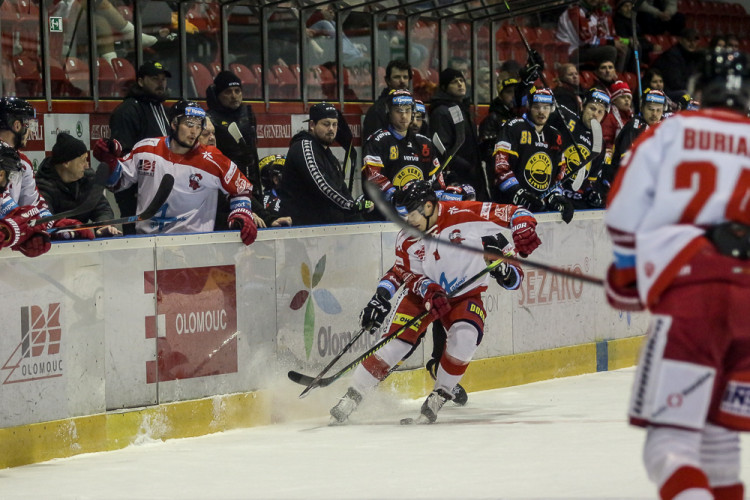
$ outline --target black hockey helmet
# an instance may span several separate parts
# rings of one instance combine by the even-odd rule
[[[400,190],[395,193],[393,200],[398,212],[404,216],[409,213],[420,208],[427,201],[437,202],[437,197],[430,181],[422,180],[416,180],[409,183]]]
[[[610,108],[611,100],[609,96],[604,92],[600,89],[593,87],[585,93],[583,101],[584,108],[589,102],[593,102],[603,104],[605,107],[605,111],[609,112]]]
[[[706,107],[725,107],[748,113],[750,106],[750,61],[746,53],[718,48],[707,53],[698,68],[697,72],[690,80],[689,90],[690,95],[695,95],[696,90],[701,90],[701,106]]]
[[[0,129],[8,130],[12,130],[13,123],[17,120],[25,122],[36,117],[35,109],[26,100],[15,97],[5,97],[0,100]]]
[[[206,120],[206,113],[197,102],[183,99],[180,99],[169,109],[168,116],[170,123],[183,116],[190,117],[196,117],[200,119],[202,123],[202,128],[205,128]]]
[[[281,177],[283,167],[285,163],[285,155],[269,155],[260,160],[259,165],[261,182],[264,189],[274,189],[273,179],[275,175]]]

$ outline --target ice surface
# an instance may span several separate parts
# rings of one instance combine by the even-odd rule
[[[392,393],[378,393],[364,401],[351,425],[328,427],[327,410],[345,390],[345,383],[315,391],[307,399],[295,400],[302,387],[288,382],[278,388],[279,424],[220,433],[203,437],[135,445],[120,451],[90,454],[0,471],[0,499],[15,499],[479,499],[656,499],[655,488],[648,482],[640,460],[643,432],[626,424],[626,408],[634,369],[624,369],[470,394],[467,407],[444,406],[435,425],[399,426],[402,417],[416,416],[422,399],[404,401]],[[743,463],[748,464],[748,441],[743,437]],[[747,465],[742,468],[745,481],[750,480]]]

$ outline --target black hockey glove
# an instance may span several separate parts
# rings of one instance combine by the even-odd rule
[[[541,55],[538,51],[532,49],[528,55],[527,62],[527,66],[531,66],[535,65],[539,66],[539,71],[544,71],[545,67],[544,61]]]
[[[561,213],[562,219],[567,225],[572,220],[574,213],[574,207],[571,201],[563,195],[559,193],[553,192],[545,200],[547,206],[550,211],[557,211]]]
[[[599,179],[589,188],[584,193],[584,198],[588,205],[593,208],[605,208],[606,200],[609,189],[609,181]]]
[[[381,326],[391,309],[388,291],[381,287],[379,287],[374,295],[360,314],[360,323],[361,327],[370,330],[371,333]]]
[[[538,212],[544,210],[544,204],[538,196],[531,192],[523,188],[518,187],[511,197],[513,204],[522,206],[533,212]]]
[[[539,78],[539,76],[543,69],[543,66],[539,64],[529,62],[526,66],[519,71],[519,75],[523,84],[528,87],[532,86]]]
[[[518,288],[523,278],[523,272],[521,268],[503,262],[495,269],[489,273],[491,277],[493,277],[500,286],[509,290],[514,290]]]

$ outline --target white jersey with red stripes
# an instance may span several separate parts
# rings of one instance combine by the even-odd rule
[[[621,168],[613,185],[605,220],[612,236],[618,267],[635,267],[640,298],[647,304],[652,305],[684,264],[700,246],[700,240],[705,228],[728,221],[750,224],[750,120],[738,113],[726,110],[712,109],[680,113],[643,133],[634,144],[626,162]]]
[[[515,212],[519,210],[529,215],[528,211],[519,206],[475,201],[440,201],[438,205],[438,218],[436,224],[430,231],[431,235],[440,240],[445,240],[460,245],[482,248],[482,237],[498,234],[498,227],[507,228],[511,227],[511,220]],[[421,275],[437,283],[450,293],[485,268],[486,264],[482,255],[431,240],[422,239],[406,248],[409,258],[403,267],[415,275]],[[461,296],[486,290],[489,277],[486,275],[462,292]],[[415,292],[424,295],[419,288],[424,284],[424,280],[413,281],[410,285]],[[408,239],[401,233],[397,241],[397,247],[400,242],[409,243]],[[399,254],[397,249],[397,265]]]
[[[4,191],[0,196],[0,218],[4,217],[16,208],[20,206],[33,206],[38,208],[42,217],[51,215],[46,202],[38,191],[31,162],[26,155],[19,151],[18,152],[21,162],[21,170],[22,174],[19,182],[9,182]],[[8,144],[1,141],[5,147],[13,147]]]
[[[211,232],[214,228],[219,193],[229,194],[231,209],[242,208],[251,209],[250,196],[252,185],[232,161],[223,155],[216,147],[197,145],[183,156],[169,150],[169,137],[145,139],[137,143],[131,152],[120,160],[119,179],[116,172],[109,182],[118,191],[138,183],[138,213],[142,212],[151,202],[164,175],[171,174],[174,178],[174,188],[159,212],[150,220],[137,223],[136,230],[142,234]]]

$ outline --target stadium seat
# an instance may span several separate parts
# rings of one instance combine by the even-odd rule
[[[627,83],[633,95],[637,97],[638,91],[638,79],[636,74],[631,72],[624,72],[619,75],[619,78]]]
[[[188,65],[188,71],[192,85],[192,92],[190,95],[193,97],[205,98],[207,88],[214,82],[209,71],[202,63],[196,62],[190,62]]]
[[[79,96],[82,95],[90,95],[90,78],[88,65],[79,59],[74,57],[69,57],[66,61],[64,67],[66,77],[69,84],[69,88],[71,95]]]
[[[64,67],[57,59],[50,57],[48,61],[49,65],[52,95],[60,97],[64,96],[66,97],[71,95],[71,90],[69,86]]]
[[[35,97],[40,95],[42,88],[42,79],[35,60],[25,56],[14,56],[12,64],[15,75],[15,79],[16,91],[19,96],[26,97]]]
[[[121,96],[126,95],[130,87],[136,80],[136,73],[132,64],[128,59],[122,58],[115,58],[110,61],[116,77],[117,89],[117,94]]]
[[[118,5],[117,9],[125,20],[130,21],[132,22],[133,18],[133,14],[131,8],[131,7],[124,5]]]
[[[100,57],[96,59],[96,64],[98,71],[99,93],[101,97],[111,97],[120,96],[117,90],[116,80],[116,76],[112,67],[106,59]]]
[[[209,70],[213,78],[214,77],[215,78],[218,73],[222,71],[222,67],[220,62],[216,61],[213,61],[209,66]]]
[[[272,66],[272,71],[275,76],[274,84],[269,90],[271,98],[280,99],[294,99],[300,97],[298,80],[295,75],[289,67],[281,65]]]
[[[230,70],[240,79],[243,90],[243,96],[245,99],[252,98],[260,98],[262,95],[260,84],[255,75],[247,66],[239,63],[230,64]]]
[[[579,74],[580,80],[580,84],[581,88],[585,89],[589,89],[593,85],[595,78],[594,72],[587,70],[581,70]]]

